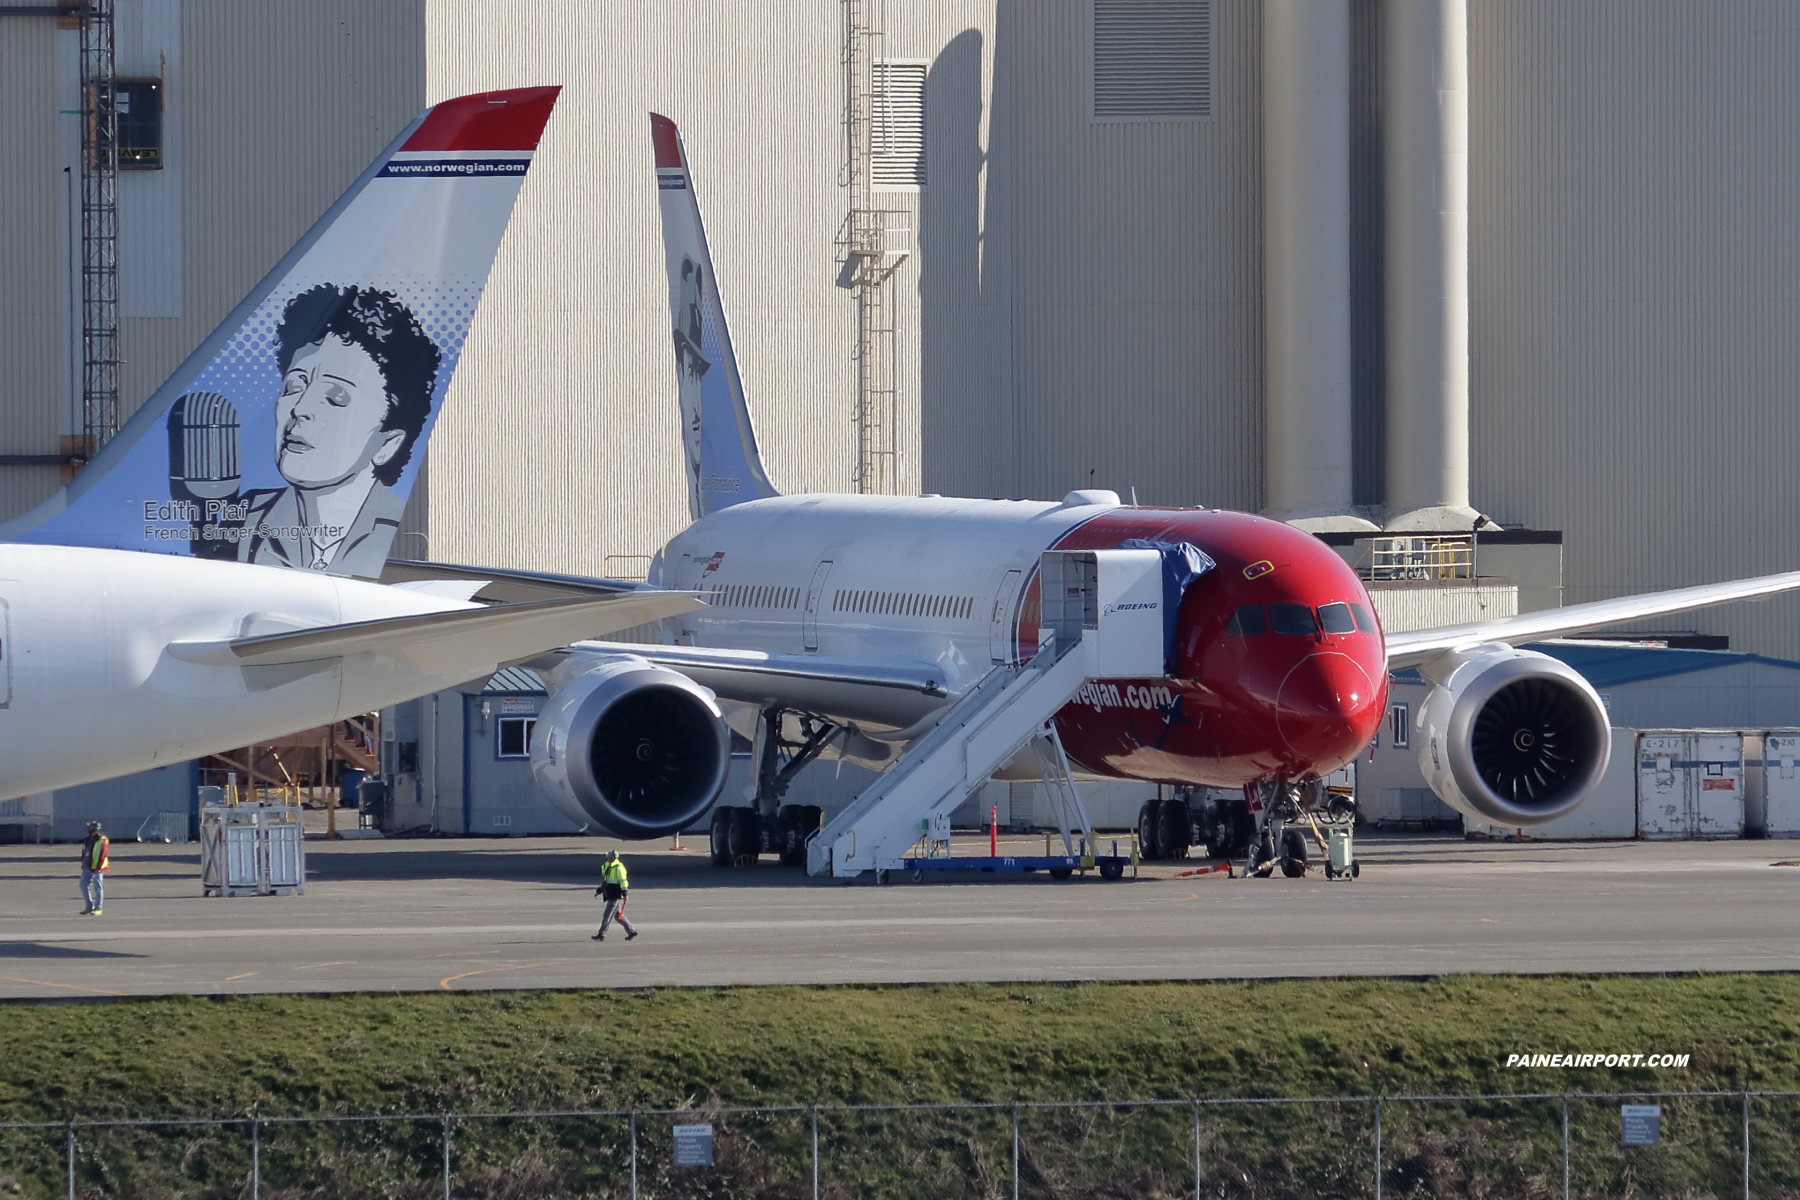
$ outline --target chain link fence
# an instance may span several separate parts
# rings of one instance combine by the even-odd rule
[[[1800,1092],[1662,1092],[1654,1093],[1542,1093],[994,1104],[844,1105],[314,1117],[265,1117],[0,1123],[0,1196],[288,1200],[301,1197],[508,1200],[572,1197],[653,1198],[1042,1197],[1204,1198],[1409,1197],[1800,1196]]]

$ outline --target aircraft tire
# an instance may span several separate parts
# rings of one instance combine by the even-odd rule
[[[716,867],[725,867],[731,865],[732,859],[728,848],[732,809],[725,807],[715,807],[712,813],[710,827],[710,857],[712,865]]]
[[[1300,829],[1290,828],[1283,831],[1280,865],[1285,877],[1296,878],[1305,874],[1307,859],[1307,848],[1304,836]]]
[[[1182,859],[1187,857],[1191,835],[1189,810],[1185,800],[1177,798],[1160,802],[1156,822],[1161,856],[1170,859]]]
[[[735,863],[747,857],[753,860],[760,855],[760,832],[757,813],[753,809],[734,807],[724,810],[730,814],[726,840],[730,863]]]
[[[1159,799],[1152,799],[1145,802],[1140,809],[1138,820],[1138,839],[1141,857],[1148,861],[1160,860],[1163,856],[1160,814],[1162,803]]]
[[[805,846],[801,832],[802,806],[789,805],[778,809],[775,843],[778,848],[779,860],[783,865],[792,865],[804,860]]]

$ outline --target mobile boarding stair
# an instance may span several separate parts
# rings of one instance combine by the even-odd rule
[[[906,750],[896,763],[808,842],[807,866],[809,875],[857,876],[966,860],[913,859],[908,855],[924,831],[947,830],[948,815],[1022,748],[1031,745],[1056,809],[1067,855],[1049,869],[1062,872],[1075,865],[1074,833],[1092,834],[1050,719],[1090,680],[1162,676],[1165,670],[1164,555],[1155,549],[1046,552],[1040,557],[1041,627],[1046,636],[1029,662],[997,665],[948,709],[940,721]]]

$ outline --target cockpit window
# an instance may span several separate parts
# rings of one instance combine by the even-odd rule
[[[1277,634],[1304,635],[1311,635],[1317,632],[1317,627],[1312,609],[1306,605],[1290,603],[1271,603],[1269,607],[1272,626]]]
[[[1347,604],[1340,602],[1322,605],[1318,611],[1319,622],[1325,633],[1332,634],[1347,634],[1355,631],[1353,619]]]
[[[1374,622],[1365,608],[1359,602],[1351,602],[1349,606],[1352,612],[1357,629],[1363,633],[1374,634],[1377,630]]]
[[[1266,624],[1262,606],[1258,604],[1249,604],[1238,607],[1225,624],[1225,633],[1231,637],[1253,636],[1265,632]]]

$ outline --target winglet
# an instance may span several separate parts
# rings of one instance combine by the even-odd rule
[[[671,119],[653,112],[651,122],[668,278],[684,453],[693,519],[735,503],[777,495],[761,460],[723,310],[692,178],[679,131]]]

